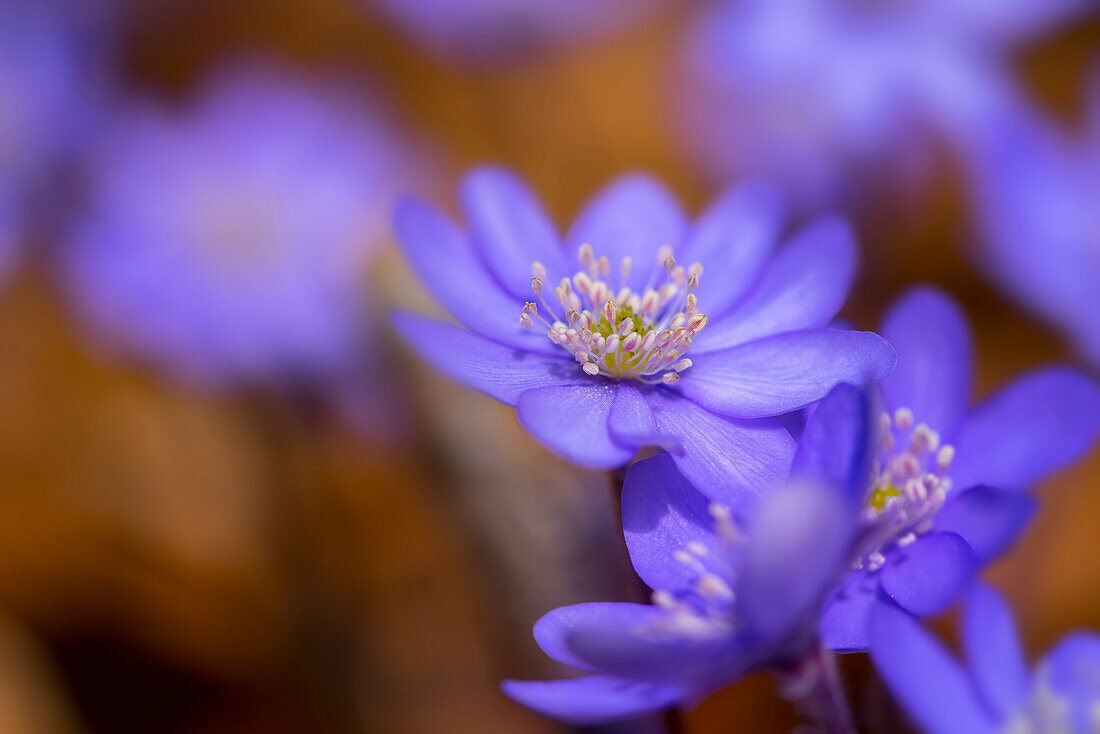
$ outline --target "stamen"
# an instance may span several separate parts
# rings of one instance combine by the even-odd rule
[[[532,290],[538,301],[526,304],[520,318],[521,326],[532,329],[537,319],[549,327],[548,338],[572,354],[586,374],[618,380],[633,379],[649,384],[674,384],[692,365],[691,360],[677,360],[689,350],[694,336],[706,326],[707,317],[698,311],[698,302],[694,293],[703,269],[697,262],[687,269],[677,264],[671,246],[662,246],[658,254],[658,263],[664,271],[665,282],[649,284],[643,291],[635,293],[625,283],[632,270],[632,258],[624,257],[619,264],[620,289],[616,294],[606,280],[610,278],[612,263],[604,254],[598,257],[589,243],[579,246],[577,257],[582,269],[571,277],[562,278],[554,290],[555,300],[562,310],[558,312],[542,297],[545,286],[546,268],[539,262],[532,263]],[[537,305],[548,314],[544,319]]]

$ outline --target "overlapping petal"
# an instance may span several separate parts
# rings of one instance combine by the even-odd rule
[[[1006,551],[1026,528],[1037,508],[1037,501],[1026,493],[1006,491],[984,486],[976,486],[953,495],[935,516],[935,527],[937,531],[955,533],[965,539],[974,552],[980,563],[987,563]]]
[[[596,469],[613,469],[625,465],[635,453],[635,449],[626,447],[613,439],[608,428],[608,421],[616,390],[614,384],[589,382],[583,384],[554,386],[529,390],[521,394],[516,402],[517,414],[521,423],[533,436],[564,458],[579,465]]]
[[[750,418],[775,415],[795,410],[823,397],[839,382],[863,383],[884,378],[894,368],[896,357],[893,348],[875,333],[830,329],[811,329],[783,333],[750,342],[724,351],[692,356],[694,365],[675,387],[679,392],[709,409],[727,415]]]
[[[756,285],[740,305],[724,317],[713,322],[695,339],[692,355],[722,350],[759,338],[788,331],[821,327],[829,323],[843,305],[856,272],[856,249],[854,236],[846,223],[837,219],[824,219],[808,226],[769,261]],[[700,309],[706,312],[706,303],[700,302]]]
[[[514,700],[535,711],[564,722],[579,725],[595,724],[624,719],[668,708],[694,692],[681,684],[664,684],[629,680],[608,676],[590,676],[584,678],[547,681],[529,681],[507,680],[502,683],[502,691]]]
[[[921,616],[937,614],[945,610],[965,592],[973,579],[978,567],[977,558],[965,540],[953,533],[940,532],[926,535],[908,545],[893,552],[879,574],[881,587],[893,600],[907,610]]]

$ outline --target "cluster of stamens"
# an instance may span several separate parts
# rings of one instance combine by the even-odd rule
[[[563,278],[554,289],[554,298],[561,313],[544,299],[546,269],[539,261],[532,264],[532,286],[537,302],[526,302],[519,320],[522,326],[533,329],[538,319],[547,327],[549,339],[572,354],[585,373],[591,376],[601,375],[615,380],[632,379],[651,384],[673,384],[693,362],[683,356],[690,348],[694,337],[706,326],[707,317],[698,311],[695,293],[703,268],[698,262],[686,270],[676,263],[671,247],[663,246],[658,254],[658,266],[649,284],[638,294],[626,285],[632,266],[631,257],[624,257],[618,267],[618,290],[611,285],[611,264],[606,256],[596,257],[590,244],[582,244],[577,257],[583,269],[570,278]],[[658,272],[664,274],[663,282],[656,282]]]
[[[912,410],[899,407],[892,416],[885,413],[881,416],[881,452],[875,466],[875,478],[863,519],[868,530],[865,554],[855,564],[875,572],[886,561],[882,549],[894,542],[903,547],[915,541],[917,537],[931,529],[934,516],[943,505],[952,485],[947,473],[954,457],[954,447],[941,444],[939,434],[924,423],[915,424]]]
[[[665,590],[654,591],[651,597],[653,604],[671,612],[658,623],[649,625],[638,631],[644,634],[672,634],[679,637],[706,639],[730,632],[736,625],[735,603],[736,597],[732,584],[736,576],[736,558],[744,537],[733,516],[729,507],[713,502],[708,509],[713,520],[715,532],[720,541],[717,547],[711,549],[697,541],[691,541],[674,553],[675,560],[689,569],[694,575],[690,593],[677,595]]]
[[[1051,684],[1051,671],[1043,666],[1036,672],[1035,679],[1028,698],[1020,709],[1010,716],[1004,730],[1006,734],[1068,734],[1073,731],[1071,716],[1071,701],[1057,693]],[[1095,704],[1090,712],[1092,720],[1090,732],[1100,731],[1100,704]]]

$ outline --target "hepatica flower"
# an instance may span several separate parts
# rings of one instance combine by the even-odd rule
[[[1007,3],[978,0],[906,0],[873,4],[856,0],[794,0],[783,2],[727,0],[703,11],[687,36],[677,90],[685,92],[674,107],[683,126],[685,143],[703,170],[720,181],[750,174],[782,181],[808,206],[817,207],[850,197],[870,180],[882,183],[882,170],[889,170],[891,179],[910,184],[920,183],[933,163],[932,139],[942,139],[957,146],[967,146],[972,120],[1014,85],[1004,57],[1007,48],[1087,9],[1088,0],[1025,0]]]
[[[817,220],[777,249],[784,220],[781,198],[769,187],[748,184],[726,193],[692,225],[673,198],[655,180],[634,174],[615,181],[589,204],[563,239],[525,186],[508,172],[485,168],[468,175],[461,190],[468,228],[465,232],[425,205],[406,199],[395,212],[396,230],[411,265],[436,298],[470,330],[411,315],[397,315],[396,328],[421,356],[441,371],[516,408],[519,420],[531,434],[564,458],[588,467],[609,469],[625,465],[642,444],[666,447],[682,471],[700,486],[734,485],[751,493],[783,476],[795,446],[789,434],[771,417],[819,400],[838,382],[880,379],[894,367],[894,352],[878,335],[825,328],[844,301],[855,270],[855,247],[847,226],[834,219]]]
[[[871,626],[871,657],[891,692],[927,734],[1094,734],[1100,730],[1100,636],[1093,632],[1078,632],[1065,637],[1029,671],[1010,611],[1001,596],[988,587],[978,585],[968,594],[960,625],[963,659],[958,661],[908,615],[893,606],[881,605],[875,609]]]
[[[43,216],[45,204],[59,199],[56,191],[46,192],[65,156],[74,151],[93,126],[98,92],[103,92],[97,72],[102,62],[98,40],[92,30],[102,2],[71,3],[64,0],[12,0],[0,4],[0,273],[5,270],[16,245]]]
[[[1029,521],[1036,504],[1026,490],[1052,473],[1076,461],[1088,451],[1100,433],[1100,387],[1080,373],[1061,367],[1040,369],[1014,381],[972,409],[969,405],[972,348],[965,318],[950,298],[930,288],[918,288],[903,296],[888,313],[880,330],[898,351],[898,367],[882,384],[884,399],[879,457],[866,493],[861,535],[849,576],[824,607],[820,626],[825,645],[838,650],[866,650],[868,615],[880,592],[914,615],[934,614],[946,608],[968,587],[977,568],[1007,549]]]
[[[331,376],[354,368],[363,343],[367,260],[384,234],[395,188],[405,184],[405,143],[376,104],[349,94],[349,88],[305,82],[256,65],[227,72],[205,88],[191,109],[175,110],[135,105],[120,112],[91,169],[91,197],[61,253],[61,268],[70,297],[87,326],[110,346],[156,365],[186,380],[209,385]]]
[[[524,55],[546,47],[603,35],[643,18],[661,4],[664,0],[556,0],[552,2],[533,2],[525,0],[363,0],[395,22],[431,51],[446,59],[484,62]]]
[[[544,714],[572,723],[587,724],[629,717],[695,701],[759,668],[796,668],[816,646],[815,623],[821,597],[848,565],[858,526],[859,505],[870,468],[876,415],[865,392],[844,384],[828,395],[808,421],[796,463],[796,478],[769,489],[752,502],[742,502],[738,493],[727,495],[736,505],[710,501],[683,477],[667,454],[637,462],[627,473],[622,496],[623,526],[631,560],[642,580],[654,590],[651,605],[627,603],[590,603],[558,608],[535,624],[535,639],[548,655],[591,675],[558,681],[505,681],[502,688],[512,698]]]
[[[972,158],[971,186],[984,246],[975,261],[1006,292],[1026,308],[1044,318],[1070,337],[1089,361],[1100,367],[1100,258],[1100,216],[1095,205],[1100,192],[1100,68],[1093,75],[1087,127],[1079,140],[1060,132],[1037,112],[1020,105],[1005,108],[992,122],[982,139],[981,152]]]

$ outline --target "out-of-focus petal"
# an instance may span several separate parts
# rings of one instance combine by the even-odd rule
[[[719,317],[742,297],[754,283],[775,247],[786,220],[787,208],[786,200],[777,188],[763,183],[749,183],[727,190],[707,210],[696,223],[682,257],[684,266],[699,261],[704,267],[703,275],[695,292],[702,311],[712,319]]]
[[[1037,501],[1028,494],[1002,490],[984,486],[977,486],[949,496],[948,500],[935,517],[935,531],[956,533],[966,540],[981,563],[987,563],[1007,550],[1015,541],[1030,521],[1037,508]]]
[[[888,409],[910,408],[917,420],[946,436],[950,436],[968,409],[972,372],[972,351],[970,331],[964,314],[954,301],[939,290],[929,287],[918,287],[903,295],[893,306],[883,320],[881,331],[883,337],[898,351],[898,364],[893,373],[883,381],[883,391]]]
[[[928,734],[995,734],[999,728],[984,710],[970,681],[960,666],[936,640],[931,637],[910,615],[888,603],[877,603],[872,611],[870,623],[871,658],[877,670],[895,697]]]
[[[681,685],[633,681],[607,676],[590,676],[584,678],[547,681],[529,681],[505,680],[502,684],[503,692],[517,702],[540,713],[563,722],[577,725],[596,724],[623,719],[672,707],[695,692]]]
[[[856,248],[854,236],[846,222],[838,219],[824,219],[811,224],[792,239],[766,266],[756,286],[738,307],[722,318],[714,320],[695,340],[692,355],[721,350],[759,338],[783,332],[825,326],[835,316],[845,301],[856,271]],[[700,308],[705,313],[705,303],[700,300]]]
[[[709,409],[727,415],[749,418],[771,416],[795,410],[823,397],[838,383],[845,382],[862,384],[883,378],[891,372],[896,362],[895,350],[875,333],[828,329],[810,329],[783,333],[754,341],[723,351],[691,356],[694,364],[674,388]]]
[[[713,532],[713,520],[708,511],[709,501],[687,481],[668,454],[661,454],[634,464],[627,473],[622,494],[622,522],[625,539],[635,571],[649,587],[674,592],[687,588],[698,573],[675,559],[674,553],[694,541],[709,549],[715,546],[716,538]]]
[[[826,485],[794,482],[762,496],[753,516],[739,579],[739,609],[747,628],[767,638],[789,632],[808,614],[815,614],[828,585],[841,573],[850,550],[856,515],[843,493]]]
[[[520,421],[531,434],[557,454],[574,463],[594,469],[612,469],[625,465],[635,453],[634,448],[626,448],[612,439],[608,427],[608,420],[616,390],[613,384],[592,381],[586,384],[540,388],[523,392],[516,401],[517,414]]]
[[[396,234],[410,265],[433,296],[464,325],[493,340],[530,351],[554,354],[562,351],[550,342],[541,330],[524,329],[518,322],[523,303],[507,294],[485,269],[465,235],[443,216],[425,204],[413,199],[403,199],[396,207],[394,217]]]
[[[631,273],[626,282],[632,289],[639,290],[645,286],[657,265],[657,253],[663,245],[676,246],[682,242],[687,230],[687,220],[679,204],[661,183],[649,176],[635,174],[622,177],[611,183],[592,200],[577,219],[567,238],[569,252],[575,252],[583,244],[590,244],[597,256],[604,255],[609,258],[612,270],[616,273],[624,256],[632,258]]]
[[[879,572],[881,588],[902,607],[920,616],[933,615],[945,610],[966,591],[973,579],[978,567],[977,559],[966,541],[956,534],[939,532],[925,535],[906,547],[897,549]]]
[[[492,167],[482,167],[468,174],[463,181],[461,195],[473,242],[480,252],[485,265],[511,294],[520,299],[532,299],[531,282],[533,261],[541,262],[551,274],[566,275],[568,261],[558,232],[532,192],[517,176],[508,170]]]
[[[1012,615],[1005,601],[993,589],[977,583],[967,597],[962,620],[962,641],[969,667],[979,693],[987,705],[1003,720],[1008,720],[1029,694],[1029,674]]]
[[[1095,381],[1075,370],[1063,367],[1053,367],[1034,372],[1013,382],[976,408],[964,422],[955,440],[956,455],[951,474],[956,487],[984,484],[1010,490],[1025,489],[1082,458],[1094,444],[1100,431],[1100,390]]]
[[[515,405],[521,393],[534,388],[577,384],[585,381],[585,375],[579,374],[574,363],[558,358],[529,353],[497,343],[457,326],[433,319],[399,312],[393,318],[395,329],[417,353],[434,367],[450,377],[509,405]]]
[[[690,400],[667,389],[655,389],[648,396],[660,431],[678,439],[684,450],[672,454],[677,466],[697,489],[710,498],[737,508],[747,501],[771,489],[787,476],[796,445],[787,431],[773,419],[745,420],[728,418],[711,413]]]

